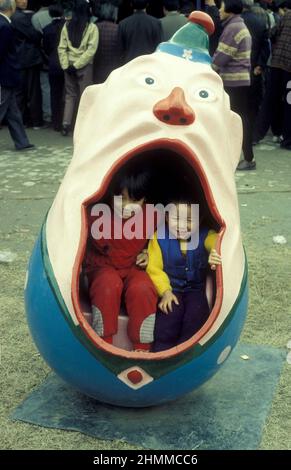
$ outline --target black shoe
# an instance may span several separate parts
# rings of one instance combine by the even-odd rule
[[[61,135],[63,136],[67,136],[69,134],[70,126],[66,124],[63,124],[61,131]]]
[[[52,122],[50,121],[43,121],[43,123],[41,127],[42,129],[46,129],[51,127],[52,126]]]
[[[256,162],[254,160],[250,162],[246,161],[247,160],[244,160],[240,161],[236,169],[238,171],[244,171],[255,170],[256,168]]]
[[[29,144],[23,147],[16,148],[16,151],[26,151],[35,149],[35,145],[31,144]]]
[[[287,150],[291,150],[291,144],[290,142],[286,142],[282,141],[280,145],[281,148]]]

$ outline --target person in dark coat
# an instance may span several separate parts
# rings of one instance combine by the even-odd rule
[[[266,68],[270,53],[270,45],[268,36],[269,34],[264,17],[259,15],[252,11],[253,0],[242,0],[244,10],[241,15],[251,35],[252,40],[251,55],[251,72],[250,76],[251,80],[251,84],[249,90],[249,117],[252,129],[254,129],[256,120],[263,96],[263,73]]]
[[[31,149],[35,147],[29,142],[24,128],[21,114],[16,102],[16,90],[20,83],[18,59],[17,55],[15,33],[10,19],[15,11],[15,0],[0,0],[0,94],[1,98],[0,103],[0,123],[5,118],[10,133],[15,145],[16,150]]]
[[[274,108],[277,104],[278,111],[277,120],[281,120],[282,130],[282,135],[283,139],[281,143],[281,147],[291,151],[291,76],[291,51],[290,47],[291,37],[291,0],[286,0],[284,4],[284,15],[278,28],[272,52],[271,69],[271,79],[272,91],[271,102]]]
[[[249,107],[249,98],[251,59],[251,37],[249,31],[240,15],[243,9],[242,0],[223,0],[219,11],[223,26],[223,31],[219,41],[218,47],[214,54],[212,65],[214,69],[218,71],[223,81],[225,91],[229,96],[231,109],[241,116],[243,127],[243,141],[242,146],[244,157],[237,166],[237,170],[256,170],[256,165],[252,145],[252,129],[249,117],[250,112]]]
[[[103,83],[114,69],[120,66],[121,62],[121,52],[118,40],[118,27],[116,23],[117,17],[117,10],[115,6],[110,3],[106,3],[101,5],[98,17],[99,20],[96,24],[99,31],[99,41],[97,50],[95,55],[93,69],[93,79],[94,83]]]
[[[134,8],[134,12],[130,17],[126,18],[120,22],[118,32],[119,40],[122,50],[123,62],[125,63],[139,56],[152,53],[154,52],[157,46],[162,40],[162,29],[160,21],[158,19],[146,14],[146,7],[148,2],[145,0],[133,0],[132,3]]]
[[[291,41],[291,0],[285,0],[283,1],[279,0],[276,3],[278,10],[280,6],[281,13],[280,22],[277,18],[276,26],[271,30],[272,50],[272,55],[265,85],[266,89],[261,108],[260,108],[255,128],[254,137],[255,144],[265,137],[270,126],[273,134],[273,141],[280,144],[284,148],[291,149],[291,115],[290,94],[291,68],[290,39]]]
[[[38,127],[42,125],[42,101],[40,83],[40,71],[42,63],[42,56],[40,50],[41,34],[34,29],[31,19],[33,12],[27,10],[28,0],[16,0],[16,11],[11,18],[12,24],[15,29],[19,62],[21,70],[20,76],[21,82],[17,92],[17,101],[23,117],[24,123],[29,127]]]
[[[213,0],[205,0],[205,11],[212,19],[214,23],[215,27],[214,33],[210,35],[209,40],[209,53],[212,57],[218,46],[219,41],[222,31],[222,26],[220,18],[219,10],[217,6],[219,2],[216,0],[216,2]]]
[[[43,48],[48,60],[49,74],[49,80],[51,92],[51,97],[52,125],[54,130],[59,131],[61,130],[64,107],[64,72],[60,65],[58,53],[58,46],[62,29],[65,22],[63,8],[59,5],[53,5],[49,7],[49,13],[52,18],[52,22],[43,29]]]
[[[51,124],[51,109],[50,90],[48,70],[48,64],[44,59],[42,69],[40,73],[40,77],[42,97],[42,113],[44,124],[48,128]],[[39,4],[40,8],[32,17],[32,23],[35,29],[42,34],[45,27],[52,22],[52,18],[49,14],[49,6],[54,3],[54,0],[39,0]]]
[[[163,3],[165,16],[161,20],[162,27],[163,33],[163,41],[167,41],[173,36],[176,31],[186,24],[188,20],[184,15],[179,12],[179,0],[164,0]]]

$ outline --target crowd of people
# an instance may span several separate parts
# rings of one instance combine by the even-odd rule
[[[80,95],[88,85],[104,82],[112,70],[141,55],[152,53],[160,42],[169,40],[174,33],[187,22],[187,15],[196,8],[197,1],[169,0],[160,1],[134,0],[129,1],[113,0],[42,0],[38,2],[31,0],[0,0],[0,83],[1,87],[0,124],[7,124],[17,149],[32,149],[24,128],[31,127],[36,130],[45,127],[50,127],[66,136],[73,128]],[[289,46],[291,35],[291,0],[248,0],[201,0],[198,5],[212,17],[215,25],[215,32],[210,38],[210,54],[213,58],[213,67],[221,76],[233,110],[242,116],[244,134],[243,145],[244,160],[239,163],[238,170],[251,170],[257,168],[252,147],[263,138],[271,127],[275,141],[285,148],[291,150],[291,105],[289,100],[291,84],[291,50]]]

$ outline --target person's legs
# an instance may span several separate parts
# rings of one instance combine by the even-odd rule
[[[51,114],[50,93],[50,86],[49,82],[48,71],[46,70],[41,70],[40,73],[40,82],[42,98],[42,111],[43,121],[46,122],[51,122]]]
[[[263,97],[263,78],[262,74],[258,75],[251,74],[251,84],[249,90],[249,118],[251,126],[252,134],[252,141],[254,141],[254,130],[256,121]]]
[[[64,76],[63,71],[59,73],[50,73],[49,77],[50,81],[51,93],[51,99],[52,119],[52,123],[54,130],[61,130],[63,114],[64,106],[63,100],[64,84]]]
[[[284,99],[285,95],[284,82],[284,71],[275,67],[271,67],[271,84],[270,107],[271,111],[270,116],[270,122],[271,128],[273,135],[278,137],[282,135],[283,117]]]
[[[77,71],[76,73],[78,78],[78,82],[80,94],[80,98],[86,87],[92,85],[93,83],[93,64],[88,64],[83,68]]]
[[[73,117],[76,101],[78,97],[78,85],[77,78],[74,74],[70,74],[65,71],[65,105],[63,119],[63,125],[68,127],[71,125]]]
[[[149,350],[150,346],[153,341],[153,335],[157,304],[157,294],[154,285],[146,272],[133,267],[129,272],[124,280],[125,301],[127,312],[129,317],[128,328],[128,335],[135,349],[142,349]]]
[[[265,92],[261,106],[256,120],[254,134],[254,141],[259,141],[263,139],[267,133],[270,125],[273,135],[279,137],[282,133],[282,92],[283,94],[282,85],[282,72],[280,69],[273,67],[268,67],[265,73]]]
[[[243,149],[244,159],[249,163],[253,161],[254,157],[252,145],[252,127],[250,118],[249,101],[249,87],[225,87],[225,91],[229,94],[230,99],[230,103],[231,109],[235,112],[239,114],[242,120],[243,128]]]
[[[291,73],[283,70],[283,86],[284,92],[283,97],[284,95],[283,108],[283,113],[282,132],[283,140],[281,144],[282,148],[287,148],[285,149],[291,150]]]
[[[157,311],[155,327],[154,332],[154,343],[152,349],[153,352],[157,352],[169,349],[177,345],[179,338],[184,315],[184,294],[182,294],[175,292],[179,302],[179,305],[176,305],[173,301],[172,306],[172,311],[167,314],[164,313],[159,310]]]
[[[82,69],[77,70],[72,76],[74,77],[76,85],[76,93],[74,103],[72,106],[73,112],[72,110],[72,115],[70,123],[70,126],[73,127],[75,123],[78,108],[80,99],[82,94],[87,86],[93,85],[93,67],[90,63]],[[66,135],[66,132],[62,132],[63,135]],[[66,125],[64,119],[62,123]]]
[[[16,98],[15,90],[9,88],[1,87],[0,116],[0,123],[5,116],[7,122],[9,131],[14,142],[16,149],[20,150],[21,149],[27,148],[32,145],[29,142],[24,128],[21,114],[17,105]]]
[[[23,124],[27,126],[31,126],[32,123],[29,121],[29,117],[27,114],[27,103],[26,82],[27,79],[26,74],[26,70],[23,69],[19,71],[19,84],[15,91],[16,99],[18,108],[21,113]]]
[[[4,118],[5,117],[9,106],[11,94],[12,90],[10,89],[4,88],[0,86],[0,122],[2,122]]]
[[[89,283],[89,293],[93,316],[92,327],[103,339],[109,343],[112,343],[112,337],[117,333],[118,327],[118,318],[123,287],[123,283],[117,270],[110,267],[104,267],[87,275]]]
[[[27,105],[29,113],[29,118],[31,123],[33,127],[38,127],[42,125],[42,97],[40,83],[40,71],[38,66],[29,68],[26,72],[27,74],[27,99],[28,97]]]
[[[209,315],[209,307],[206,296],[205,291],[201,290],[193,291],[184,294],[184,302],[185,310],[183,322],[179,339],[178,344],[188,340],[201,328],[206,321]]]
[[[242,87],[244,92],[241,97],[242,101],[241,108],[241,115],[243,123],[243,145],[242,147],[245,160],[250,163],[254,160],[253,145],[253,130],[251,118],[250,114],[249,99],[249,87]]]
[[[271,68],[267,67],[264,73],[265,83],[262,101],[260,108],[257,115],[254,127],[253,136],[253,142],[258,142],[264,138],[267,133],[271,123],[272,109],[271,98],[272,100],[272,87],[271,72]]]

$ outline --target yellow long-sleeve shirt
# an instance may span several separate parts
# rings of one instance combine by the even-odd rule
[[[61,67],[63,70],[67,69],[69,65],[73,65],[76,69],[80,69],[84,67],[88,64],[92,64],[98,46],[99,38],[99,33],[98,29],[96,25],[90,22],[84,32],[81,43],[78,48],[73,47],[71,42],[69,38],[68,31],[66,23],[62,30],[60,40],[58,47],[58,53]]]
[[[162,252],[157,239],[157,233],[155,233],[153,239],[150,240],[148,247],[148,252],[149,260],[148,265],[146,270],[157,290],[159,296],[163,295],[166,290],[172,290],[170,280],[168,276],[164,270]],[[209,252],[215,247],[216,242],[218,234],[213,230],[209,230],[204,242],[205,249]],[[186,254],[187,249],[187,245],[185,241],[180,241],[180,247],[183,254]]]

